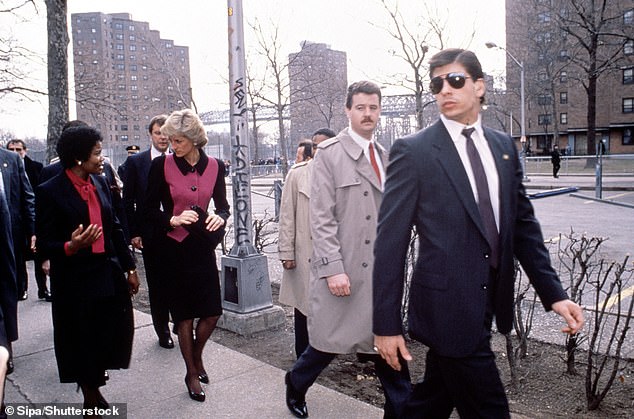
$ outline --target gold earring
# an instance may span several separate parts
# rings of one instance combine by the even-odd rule
[[[82,165],[82,161],[78,161],[78,165],[81,166]]]

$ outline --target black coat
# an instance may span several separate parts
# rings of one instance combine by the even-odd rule
[[[38,248],[44,257],[51,260],[50,270],[55,348],[61,382],[77,382],[85,371],[93,369],[127,368],[130,359],[133,330],[132,309],[124,272],[135,267],[135,263],[126,243],[121,226],[114,214],[110,190],[106,181],[102,176],[90,175],[100,201],[105,250],[105,254],[93,254],[90,248],[81,249],[72,256],[65,255],[64,244],[71,239],[72,232],[81,224],[88,226],[90,222],[87,204],[82,199],[64,171],[38,186],[36,203]]]
[[[18,336],[17,313],[17,299],[15,249],[15,245],[22,245],[25,237],[31,237],[34,233],[34,195],[26,174],[23,161],[18,154],[4,149],[0,149],[0,168],[2,172],[3,186],[6,199],[6,206],[4,199],[0,204],[0,305],[1,312],[0,319],[4,324],[4,328],[0,328],[0,345],[5,336],[9,342],[17,340]]]

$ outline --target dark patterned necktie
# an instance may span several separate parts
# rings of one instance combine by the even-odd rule
[[[493,210],[491,202],[486,174],[479,154],[475,146],[471,135],[475,129],[473,128],[464,128],[461,133],[466,137],[466,148],[474,176],[478,195],[478,207],[485,229],[491,249],[491,257],[490,264],[493,268],[497,269],[499,262],[499,234],[497,229]]]

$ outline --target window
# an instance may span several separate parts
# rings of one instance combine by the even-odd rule
[[[96,29],[95,28],[91,28],[91,33],[96,33]]]
[[[550,13],[548,12],[543,12],[538,14],[538,22],[541,23],[546,23],[550,22],[551,18]]]
[[[125,65],[123,64],[117,64],[116,67],[117,70],[125,70]]]
[[[121,141],[128,141],[128,135],[121,135],[120,138]]]
[[[560,113],[560,124],[567,124],[568,122],[567,113]]]
[[[630,9],[624,13],[623,23],[627,25],[632,25],[630,24],[634,23],[634,9]]]
[[[136,60],[136,56],[135,55],[131,55],[130,54],[129,59],[132,61]]]
[[[568,102],[568,97],[567,92],[560,92],[560,104],[567,104]]]
[[[116,34],[115,35],[115,39],[118,40],[123,40],[123,35],[122,33],[118,33]]]
[[[131,88],[132,91],[136,91],[138,90],[138,86],[136,85],[132,85]]]
[[[130,45],[129,48],[130,51],[136,51],[136,45]]]
[[[121,131],[128,131],[128,125],[121,125]]]
[[[126,85],[124,84],[119,84],[118,86],[118,90],[126,90]]]
[[[116,50],[122,50],[124,49],[124,45],[122,44],[116,44],[115,47]]]
[[[550,114],[539,114],[538,117],[538,125],[548,125],[552,124],[552,118]]]
[[[129,25],[128,29],[130,30],[128,31],[134,31],[135,29],[134,25]]]
[[[122,23],[115,23],[115,29],[122,30],[123,28],[123,27]]]
[[[130,71],[137,71],[137,65],[130,65]]]
[[[137,76],[135,75],[131,75],[131,80],[133,81],[137,81]]]
[[[116,57],[117,60],[124,60],[124,55],[122,54],[117,54]]]
[[[629,40],[625,42],[624,47],[624,54],[626,55],[630,55],[634,54],[634,40]]]
[[[129,34],[129,40],[131,41],[135,41],[136,38],[135,35],[131,34],[130,36]]]
[[[623,84],[633,84],[634,82],[634,67],[630,67],[632,68],[627,68],[623,70]]]
[[[568,59],[569,57],[568,50],[564,50],[566,49],[562,50],[561,50],[559,54],[559,59],[562,61],[564,61]]]
[[[550,105],[552,102],[551,96],[546,94],[542,94],[538,96],[538,105]]]
[[[634,140],[632,134],[632,129],[628,128],[625,128],[623,132],[622,140],[622,144],[625,145],[634,145]]]
[[[622,101],[622,112],[625,113],[634,113],[634,98],[624,98]]]
[[[567,83],[567,72],[565,71],[561,71],[560,76],[560,83]]]

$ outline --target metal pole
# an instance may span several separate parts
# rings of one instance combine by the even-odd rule
[[[268,275],[267,257],[257,251],[253,244],[251,208],[250,147],[248,124],[246,70],[241,0],[228,0],[229,68],[230,99],[231,153],[232,166],[234,171],[232,178],[235,242],[228,255],[222,257],[222,305],[224,312],[219,326],[247,336],[259,331],[280,325],[285,321],[284,310],[280,307],[273,307],[271,287]]]
[[[527,145],[523,147],[523,181],[525,182],[529,181],[527,174],[527,156],[528,140],[526,137],[525,108],[525,71],[524,67],[523,62],[518,62],[507,50],[507,54],[519,65],[521,71],[520,74],[520,90],[521,112],[521,138],[524,139],[523,144]]]
[[[250,146],[248,124],[246,73],[246,68],[241,0],[228,0],[229,57],[230,111],[231,156],[233,172],[232,182],[233,188],[235,242],[228,255],[242,257],[258,253],[253,244],[251,208]]]

